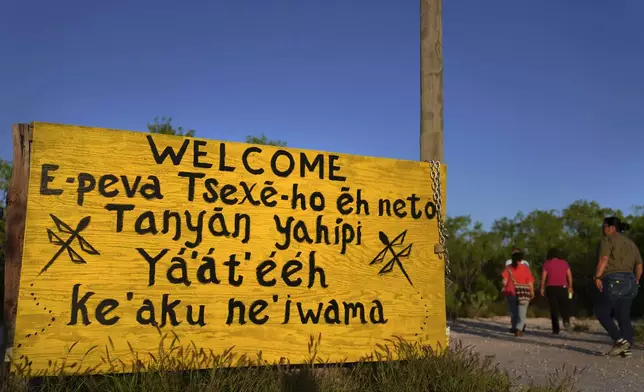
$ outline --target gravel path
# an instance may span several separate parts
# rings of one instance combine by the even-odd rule
[[[613,344],[597,321],[582,321],[591,328],[586,332],[575,332],[568,334],[563,331],[559,336],[551,335],[550,319],[529,319],[525,336],[518,338],[509,333],[510,319],[501,317],[490,319],[462,319],[449,323],[453,343],[459,341],[465,347],[470,347],[475,351],[487,356],[494,356],[501,367],[507,369],[511,377],[517,377],[522,384],[533,382],[540,384],[548,384],[549,375],[563,369],[571,375],[577,368],[576,385],[577,389],[590,392],[631,391],[644,391],[644,352],[641,347],[633,347],[633,356],[628,358],[602,356]]]

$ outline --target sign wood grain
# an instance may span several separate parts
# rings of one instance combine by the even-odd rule
[[[34,122],[23,254],[13,351],[14,361],[30,363],[33,370],[47,370],[53,362],[79,363],[95,372],[118,371],[105,368],[103,348],[109,348],[109,355],[125,363],[133,361],[132,352],[157,354],[160,332],[174,334],[183,343],[218,355],[231,347],[235,353],[252,356],[261,351],[263,360],[301,363],[307,359],[310,336],[320,337],[317,357],[331,361],[356,361],[394,337],[434,345],[446,345],[444,262],[433,252],[438,240],[436,208],[429,164],[418,162],[107,129]],[[442,201],[444,209],[445,167],[441,166]]]

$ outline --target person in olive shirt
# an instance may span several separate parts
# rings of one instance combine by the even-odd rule
[[[630,317],[630,311],[633,300],[638,293],[639,283],[643,271],[641,254],[636,244],[621,233],[628,229],[629,225],[621,222],[619,218],[613,216],[604,219],[602,227],[603,235],[599,245],[598,260],[595,278],[595,284],[600,293],[595,308],[595,315],[615,343],[607,355],[615,356],[620,355],[625,357],[632,355],[630,350],[633,343],[633,329]],[[618,327],[611,316],[613,311],[618,323]]]

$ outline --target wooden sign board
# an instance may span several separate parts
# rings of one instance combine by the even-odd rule
[[[28,362],[34,371],[46,371],[51,362],[81,363],[95,372],[120,371],[104,367],[105,347],[111,356],[126,364],[134,360],[132,352],[157,354],[160,332],[174,334],[182,344],[218,354],[232,347],[234,353],[252,357],[261,351],[263,360],[302,363],[309,357],[309,337],[320,337],[317,357],[334,362],[358,360],[394,338],[446,347],[444,262],[434,251],[439,240],[435,194],[430,163],[416,162],[116,130],[42,123],[33,124],[25,231],[13,349],[14,363]],[[445,195],[445,168],[440,166],[440,194]]]

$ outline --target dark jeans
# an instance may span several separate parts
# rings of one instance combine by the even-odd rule
[[[632,303],[638,291],[638,285],[633,273],[620,273],[608,274],[602,278],[603,292],[599,293],[595,309],[595,314],[600,323],[606,330],[612,339],[616,341],[622,338],[633,344],[633,329],[630,317],[630,312]],[[618,323],[618,327],[611,316],[612,311]]]
[[[552,325],[552,332],[556,334],[560,332],[559,321],[559,314],[562,317],[564,326],[568,325],[570,321],[569,301],[568,294],[568,288],[561,286],[548,286],[546,289],[546,295],[550,309]]]

